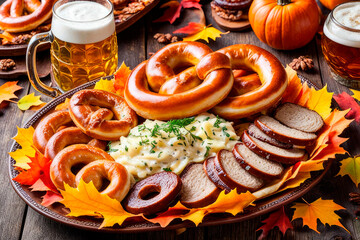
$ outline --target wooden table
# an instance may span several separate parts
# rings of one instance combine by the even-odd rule
[[[9,159],[8,152],[13,141],[11,139],[16,133],[16,126],[20,126],[35,112],[31,111],[22,112],[16,105],[11,103],[9,107],[0,110],[0,119],[1,123],[0,130],[1,135],[0,156],[0,192],[0,239],[4,240],[13,239],[31,240],[38,239],[66,240],[77,239],[166,239],[255,239],[261,234],[255,231],[262,225],[261,220],[266,219],[267,215],[243,222],[234,224],[195,228],[190,228],[178,236],[175,231],[165,231],[136,234],[108,234],[92,232],[76,229],[55,222],[42,216],[27,206],[17,195],[10,185],[8,171],[8,163]],[[322,233],[320,235],[306,227],[302,227],[302,220],[293,221],[294,229],[288,231],[283,239],[352,239],[360,239],[360,222],[353,213],[358,207],[349,202],[348,197],[349,192],[359,191],[351,181],[349,177],[335,177],[340,166],[336,161],[330,170],[319,184],[303,197],[310,203],[318,198],[331,199],[348,210],[337,212],[341,217],[341,221],[351,234],[339,227],[320,226],[318,230]],[[328,67],[323,57],[318,36],[306,46],[300,49],[292,51],[277,51],[260,42],[250,29],[247,31],[230,33],[215,41],[210,41],[209,46],[214,50],[230,45],[240,43],[253,44],[262,47],[274,54],[284,65],[290,63],[292,59],[304,55],[308,55],[314,60],[315,69],[309,73],[299,72],[318,86],[328,85],[328,90],[337,93],[344,91],[349,92],[347,88],[340,85],[333,80]],[[129,66],[133,68],[142,61],[148,58],[151,52],[155,52],[165,45],[157,43],[153,38],[154,33],[170,33],[178,28],[177,24],[171,25],[167,23],[155,23],[151,21],[160,15],[157,7],[145,17],[128,29],[118,35],[119,55],[119,64],[123,61]],[[360,153],[360,127],[353,122],[350,126],[342,135],[351,138],[345,145],[346,149],[353,155]],[[18,78],[22,90],[17,92],[19,98],[34,91],[26,77]],[[204,7],[208,24],[218,27],[211,17],[209,4],[206,3]],[[273,229],[267,239],[282,239],[279,229]],[[42,100],[49,101],[47,97],[43,96]],[[0,85],[6,82],[0,79]]]

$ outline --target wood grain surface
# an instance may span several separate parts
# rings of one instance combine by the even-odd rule
[[[189,228],[181,234],[175,231],[164,231],[134,234],[107,234],[76,229],[55,222],[40,215],[27,206],[16,194],[11,188],[8,175],[8,152],[13,141],[11,139],[16,133],[16,126],[20,126],[35,112],[31,111],[21,112],[16,105],[11,103],[7,108],[0,110],[0,132],[1,136],[0,153],[0,203],[0,240],[20,240],[49,239],[53,240],[124,239],[128,240],[137,239],[147,239],[151,240],[164,239],[195,239],[199,240],[206,239],[239,239],[248,240],[257,239],[260,233],[257,229],[262,225],[261,221],[269,215],[262,216],[240,223],[198,228]],[[266,239],[337,239],[360,239],[360,223],[353,213],[357,207],[348,201],[348,192],[359,191],[348,177],[335,177],[340,166],[336,161],[331,169],[320,183],[311,191],[303,197],[306,201],[311,202],[319,198],[332,199],[348,210],[336,212],[341,216],[340,222],[349,230],[350,234],[341,228],[335,226],[331,227],[322,225],[318,229],[321,233],[320,235],[307,227],[302,227],[302,220],[294,220],[294,230],[288,230],[284,238],[277,228],[272,230]],[[210,41],[209,46],[214,50],[233,44],[244,43],[257,45],[273,53],[284,65],[290,63],[292,59],[306,54],[314,60],[315,68],[311,73],[299,72],[320,87],[327,84],[329,90],[338,93],[349,90],[335,82],[330,75],[329,69],[322,55],[318,36],[305,47],[292,51],[279,51],[270,48],[258,40],[250,28],[242,32],[229,33],[216,41]],[[151,52],[155,52],[164,46],[152,38],[155,33],[170,33],[181,26],[181,21],[177,21],[172,25],[165,23],[153,23],[152,21],[160,16],[161,10],[157,7],[142,19],[118,35],[119,53],[119,65],[123,61],[132,68],[147,58]],[[360,153],[360,128],[358,124],[353,123],[342,135],[352,139],[345,145],[349,153],[354,155]],[[16,93],[20,97],[34,91],[26,77],[18,77],[19,85],[24,88]],[[207,23],[219,28],[211,17],[211,10],[208,2],[203,2]],[[42,96],[43,101],[50,100],[46,96]],[[7,81],[0,78],[0,85]]]

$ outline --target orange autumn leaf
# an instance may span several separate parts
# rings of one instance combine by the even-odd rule
[[[177,18],[181,17],[180,16],[181,9],[182,7],[178,1],[174,0],[165,3],[160,6],[160,8],[167,8],[161,17],[153,21],[154,22],[163,22],[168,21],[171,25]]]
[[[333,211],[342,210],[346,209],[330,200],[324,200],[320,198],[315,201],[311,203],[297,203],[292,207],[295,211],[292,220],[299,218],[303,218],[303,225],[307,225],[311,229],[319,233],[317,229],[317,218],[324,224],[332,225],[336,225],[343,228],[348,231],[339,221],[340,217]]]
[[[52,191],[47,191],[45,195],[42,198],[41,206],[42,205],[46,207],[47,207],[53,204],[54,203],[59,202],[63,199],[61,195],[58,193],[56,193]]]
[[[63,196],[63,200],[60,201],[65,207],[70,209],[70,213],[66,216],[71,216],[76,217],[81,216],[85,216],[103,217],[104,220],[99,228],[110,227],[116,224],[121,225],[126,219],[130,217],[140,216],[142,215],[136,215],[126,212],[123,208],[120,202],[116,200],[111,198],[107,195],[99,193],[92,181],[89,183],[85,183],[82,178],[77,188],[73,188],[66,184],[64,184],[66,190],[62,191],[61,189],[61,195]]]
[[[340,170],[337,176],[343,176],[348,175],[351,179],[356,185],[357,187],[360,183],[360,156],[356,156],[354,157],[350,157],[342,160],[341,163]]]
[[[205,25],[200,23],[194,22],[189,22],[188,25],[173,32],[174,34],[178,33],[182,33],[186,34],[191,35],[195,34],[203,30],[205,26]]]
[[[289,102],[294,103],[295,101],[295,99],[297,99],[302,90],[302,86],[301,81],[298,77],[297,74],[297,72],[290,67],[288,65],[285,70],[286,70],[287,75],[288,79],[288,85],[282,97],[282,101],[285,102]]]
[[[57,193],[57,190],[50,178],[49,170],[51,162],[51,160],[45,157],[41,153],[36,152],[35,157],[30,158],[31,162],[27,164],[31,167],[27,170],[22,170],[13,180],[21,184],[26,185],[32,185],[33,191],[46,191],[51,190]]]
[[[124,96],[124,91],[126,83],[131,73],[131,71],[129,67],[128,68],[124,62],[123,61],[121,65],[119,68],[114,74],[115,78],[114,79],[114,87],[116,91],[117,94],[121,96]]]
[[[7,101],[14,98],[19,98],[13,93],[21,89],[23,88],[17,85],[18,82],[16,81],[12,81],[14,82],[7,82],[0,86],[0,105],[3,101]]]
[[[55,110],[57,111],[66,110],[69,108],[69,104],[70,100],[69,98],[66,98],[64,102],[56,106]]]
[[[114,87],[114,83],[113,79],[109,80],[101,78],[97,83],[96,81],[96,85],[95,83],[94,89],[107,91],[109,92],[116,93],[116,91]]]

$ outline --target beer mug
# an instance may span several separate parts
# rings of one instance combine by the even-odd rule
[[[341,84],[353,88],[360,89],[360,24],[356,17],[360,15],[360,1],[355,2],[350,2],[341,4],[334,8],[325,21],[321,43],[322,50],[325,58],[332,71],[332,74],[335,80]]]
[[[95,0],[91,1],[81,0],[59,0],[54,4],[51,28],[50,32],[41,33],[32,37],[27,48],[26,63],[29,80],[36,90],[52,97],[56,97],[62,93],[97,78],[113,74],[117,68],[118,58],[118,52],[113,11],[113,6],[109,0]],[[38,76],[35,63],[36,59],[36,50],[39,44],[47,43],[51,43],[52,80],[56,87],[55,89],[42,83]]]

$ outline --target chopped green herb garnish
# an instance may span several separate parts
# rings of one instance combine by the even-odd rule
[[[112,152],[117,152],[119,150],[117,149],[112,149],[111,147],[108,151],[109,153]]]
[[[230,134],[227,132],[225,131],[228,130],[225,126],[222,128],[222,130],[226,137],[230,137]]]
[[[160,158],[160,157],[163,152],[162,151],[158,154],[158,158]]]
[[[168,172],[172,172],[171,168],[163,168],[164,171]]]
[[[218,125],[223,122],[224,122],[224,120],[218,116],[215,117],[217,118],[213,126],[217,128],[221,127]]]
[[[207,157],[209,154],[209,152],[211,148],[210,146],[206,146],[206,153],[205,151],[204,157]]]
[[[128,152],[128,148],[129,147],[125,146],[125,151]]]

